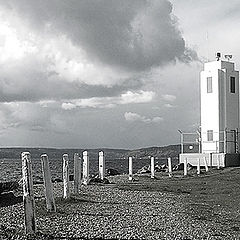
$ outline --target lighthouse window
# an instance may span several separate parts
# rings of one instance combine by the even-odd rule
[[[207,93],[212,93],[212,77],[207,77]]]
[[[207,141],[213,141],[213,130],[208,130],[207,133]]]
[[[235,93],[235,77],[230,77],[230,91],[231,93]]]

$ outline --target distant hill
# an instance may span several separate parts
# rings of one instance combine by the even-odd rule
[[[89,156],[93,158],[97,158],[100,150],[104,151],[106,158],[116,159],[127,158],[130,156],[143,159],[152,156],[160,159],[169,157],[177,159],[180,152],[180,145],[168,145],[170,146],[155,147],[151,147],[132,150],[118,149],[110,149],[106,148],[98,149],[88,149]],[[21,153],[25,151],[29,151],[32,158],[38,158],[44,153],[48,154],[49,158],[61,158],[64,153],[68,153],[71,158],[74,153],[78,152],[81,156],[83,151],[87,149],[68,149],[45,148],[0,148],[0,159],[7,158],[13,159],[20,158]]]

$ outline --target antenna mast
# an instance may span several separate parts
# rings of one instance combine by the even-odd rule
[[[206,38],[207,44],[206,43],[207,47],[207,61],[209,62],[210,61],[209,58],[209,35],[207,30],[206,34]]]

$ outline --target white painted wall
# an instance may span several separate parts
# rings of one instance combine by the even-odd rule
[[[201,89],[201,121],[202,143],[202,153],[221,152],[225,149],[223,144],[219,144],[219,140],[223,140],[223,133],[219,137],[219,133],[224,131],[226,127],[228,130],[239,129],[239,72],[234,70],[234,63],[219,60],[221,61],[215,61],[204,64],[204,69],[201,73],[201,81],[200,85]],[[207,77],[212,77],[212,85],[213,93],[207,93]],[[235,77],[235,93],[230,93],[230,78],[231,76]],[[213,130],[213,141],[207,142],[207,130]],[[227,147],[227,152],[231,154],[234,150],[234,143],[229,143]]]

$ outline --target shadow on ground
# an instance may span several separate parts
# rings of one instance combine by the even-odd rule
[[[14,205],[19,203],[23,201],[23,200],[22,196],[16,196],[11,192],[7,192],[9,193],[4,193],[0,194],[0,207],[5,207]]]

